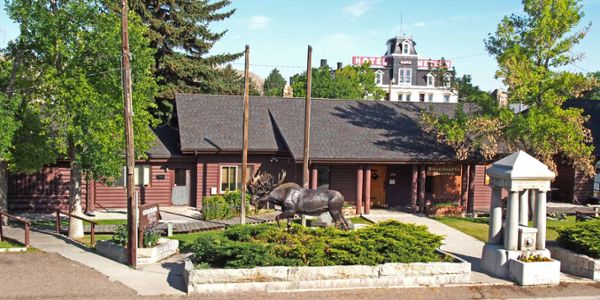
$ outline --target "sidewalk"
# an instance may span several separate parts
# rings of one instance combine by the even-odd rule
[[[379,209],[371,209],[370,215],[364,215],[364,217],[374,222],[379,222],[391,219],[406,223],[410,223],[427,226],[432,233],[444,236],[443,244],[440,248],[470,262],[472,271],[471,276],[471,284],[496,285],[512,285],[513,283],[509,281],[491,276],[485,273],[481,267],[481,256],[484,243],[471,236],[430,218],[418,215],[396,211]],[[561,282],[593,282],[589,280],[564,274],[561,274]]]
[[[121,264],[97,254],[89,249],[74,242],[63,236],[59,236],[52,232],[33,229],[31,232],[31,241],[32,247],[36,248],[48,253],[57,253],[68,259],[75,261],[92,268],[107,276],[110,280],[120,282],[136,291],[140,295],[181,295],[186,294],[186,287],[182,275],[184,255],[177,255],[159,263],[148,265],[138,266],[139,270],[134,270],[125,265]],[[19,240],[23,239],[23,229],[12,227],[3,227],[7,236]]]

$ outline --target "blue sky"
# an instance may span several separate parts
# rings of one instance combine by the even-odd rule
[[[227,34],[213,49],[212,53],[243,51],[245,43],[251,46],[251,71],[265,77],[276,65],[286,78],[305,69],[307,44],[313,46],[313,66],[317,66],[321,58],[327,59],[331,66],[340,61],[345,65],[350,63],[352,56],[376,56],[384,54],[386,39],[401,34],[401,23],[404,32],[415,39],[419,55],[424,58],[451,58],[458,74],[471,74],[475,83],[488,90],[503,86],[501,82],[493,78],[497,63],[485,52],[483,41],[489,33],[493,33],[502,16],[521,11],[521,1],[497,0],[475,1],[467,0],[439,1],[328,0],[233,0],[230,7],[238,9],[231,18],[212,26],[214,30],[228,30]],[[573,52],[585,54],[584,60],[567,69],[580,72],[600,70],[600,0],[585,0],[582,2],[585,15],[582,25],[592,21],[592,26],[585,40],[575,48]],[[1,3],[2,11],[0,15],[0,47],[18,34],[18,28],[8,20]],[[243,68],[243,58],[233,64],[238,69]],[[400,17],[402,12],[403,23]]]

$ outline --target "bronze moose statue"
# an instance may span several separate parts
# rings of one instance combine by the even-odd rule
[[[343,229],[348,230],[349,226],[343,215],[342,210],[344,199],[340,192],[333,190],[316,190],[304,188],[295,183],[290,182],[284,183],[286,172],[284,171],[279,174],[276,184],[272,175],[268,173],[263,172],[253,178],[247,186],[248,191],[252,195],[251,200],[251,204],[255,206],[266,203],[271,203],[281,207],[282,213],[276,216],[276,221],[280,228],[280,219],[287,219],[287,229],[291,227],[292,218],[296,215],[306,215],[317,216],[327,212],[330,214],[337,228],[340,224]]]

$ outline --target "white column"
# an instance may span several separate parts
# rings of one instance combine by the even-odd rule
[[[517,250],[518,244],[518,225],[519,217],[518,213],[519,209],[519,191],[510,191],[508,199],[507,208],[507,221],[506,226],[504,230],[505,237],[504,241],[505,243],[504,248],[508,250]]]
[[[519,225],[524,226],[528,226],[528,204],[529,206],[528,199],[528,190],[523,191],[519,193],[520,200],[519,198]]]
[[[532,189],[529,189],[529,202],[530,202],[529,206],[531,211],[531,215],[533,224],[533,227],[536,227],[535,212],[535,204],[536,194],[536,190]]]
[[[488,243],[495,244],[502,244],[502,235],[501,237],[502,229],[502,207],[501,202],[502,188],[494,186],[492,188],[492,197],[490,206],[490,210],[489,229]]]
[[[537,231],[536,242],[536,250],[541,250],[545,249],[546,235],[546,191],[539,190],[537,194],[535,215]]]

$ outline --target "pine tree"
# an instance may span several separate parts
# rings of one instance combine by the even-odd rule
[[[283,90],[285,86],[286,82],[279,70],[275,68],[270,73],[267,77],[264,82],[264,95],[269,96],[283,96]]]
[[[151,41],[150,46],[156,49],[154,71],[159,90],[156,100],[158,108],[153,112],[165,122],[171,118],[175,93],[197,93],[228,94],[236,88],[226,85],[231,80],[225,77],[233,74],[229,70],[217,68],[230,62],[240,57],[242,53],[228,53],[212,55],[207,54],[212,48],[228,31],[214,32],[210,28],[213,23],[227,19],[234,13],[235,9],[222,11],[231,3],[227,0],[222,0],[214,2],[206,0],[134,0],[130,3],[132,10],[141,16],[143,22],[148,28],[148,36]],[[241,78],[237,73],[232,75]]]

